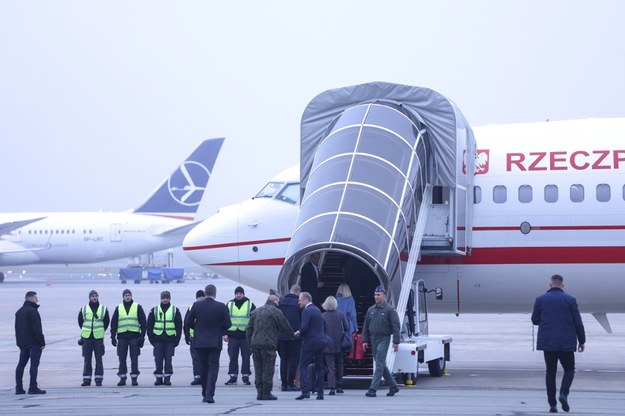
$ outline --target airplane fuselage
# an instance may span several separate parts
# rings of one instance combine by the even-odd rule
[[[74,213],[40,213],[18,214],[4,213],[0,214],[0,222],[12,220],[21,216],[46,217],[14,231],[2,240],[3,252],[0,256],[0,266],[39,264],[91,263],[136,256],[181,245],[184,236],[184,232],[162,235],[158,234],[170,229],[189,224],[190,221],[132,213],[78,212]]]
[[[416,277],[424,279],[428,288],[442,287],[445,295],[442,301],[429,302],[431,312],[482,313],[530,312],[535,296],[546,290],[550,275],[558,273],[565,277],[566,289],[576,296],[583,312],[599,314],[625,311],[625,119],[606,119],[491,126],[475,129],[478,151],[474,191],[472,242],[469,255],[423,255],[416,269]],[[224,210],[194,229],[185,239],[184,249],[191,259],[224,276],[261,290],[274,289],[298,212],[298,204],[286,204],[275,199],[263,200],[254,199]]]

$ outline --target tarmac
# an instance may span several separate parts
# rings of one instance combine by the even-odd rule
[[[426,366],[420,368],[416,385],[411,387],[400,386],[400,392],[395,397],[386,397],[386,389],[380,389],[376,398],[364,397],[369,378],[349,379],[344,393],[316,400],[314,395],[308,400],[294,401],[299,392],[281,392],[278,368],[274,383],[277,401],[257,401],[255,386],[226,386],[228,362],[226,350],[221,354],[221,364],[214,404],[203,403],[199,387],[188,385],[192,379],[191,361],[187,345],[182,342],[175,352],[172,386],[154,386],[152,347],[146,342],[139,360],[140,366],[139,386],[117,387],[117,358],[107,333],[104,382],[102,387],[82,387],[82,356],[77,342],[80,332],[77,321],[78,311],[88,300],[88,292],[95,288],[111,314],[120,302],[124,288],[132,289],[134,300],[147,310],[159,303],[161,290],[170,290],[173,304],[183,311],[194,301],[195,292],[210,283],[217,287],[217,299],[224,302],[232,298],[234,288],[240,284],[222,278],[190,280],[179,284],[123,284],[114,278],[94,276],[68,278],[63,275],[10,278],[0,285],[0,312],[5,318],[0,326],[0,415],[65,415],[78,414],[101,415],[236,415],[329,414],[509,415],[537,415],[548,414],[544,380],[543,352],[533,350],[535,335],[529,314],[491,315],[430,315],[431,332],[452,335],[451,361],[447,363],[447,375],[437,378],[430,377]],[[609,315],[614,334],[606,334],[592,316],[583,314],[588,339],[585,353],[576,354],[577,370],[569,400],[572,415],[625,415],[625,314]],[[37,291],[47,345],[43,353],[39,370],[39,386],[48,392],[44,395],[14,395],[14,373],[18,357],[14,336],[14,313],[22,304],[27,290]],[[258,306],[264,304],[267,295],[246,287],[246,295]],[[25,373],[24,384],[28,386],[28,367]]]

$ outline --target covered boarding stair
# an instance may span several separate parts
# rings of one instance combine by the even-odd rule
[[[320,278],[324,285],[320,290],[322,299],[312,299],[320,305],[327,296],[334,295],[339,284],[348,283],[357,303],[358,325],[362,328],[365,310],[373,303],[373,289],[380,284],[386,288],[388,302],[395,306],[403,323],[415,275],[415,270],[421,255],[432,253],[439,255],[465,255],[471,246],[472,190],[476,150],[472,131],[455,105],[438,93],[428,89],[377,82],[326,91],[312,100],[304,112],[301,125],[301,208],[286,257],[278,279],[278,292],[288,293],[290,286],[298,282],[301,268],[314,252],[321,253]],[[347,364],[346,374],[371,374],[371,359],[360,363]],[[392,369],[393,353],[388,355]],[[404,328],[405,337],[412,335]]]

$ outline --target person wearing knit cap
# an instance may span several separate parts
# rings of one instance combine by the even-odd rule
[[[226,336],[224,336],[224,341],[228,343],[229,365],[229,373],[230,379],[224,384],[229,385],[236,385],[239,371],[238,358],[240,352],[241,358],[241,370],[242,380],[245,385],[250,385],[249,376],[251,375],[250,362],[251,353],[248,342],[246,338],[246,331],[250,318],[250,314],[256,307],[245,295],[244,289],[240,286],[234,289],[235,298],[229,301],[227,305],[229,311],[232,324]]]
[[[170,377],[173,373],[172,359],[174,355],[175,349],[179,344],[182,333],[182,320],[180,312],[177,307],[171,304],[171,295],[169,291],[163,291],[161,294],[161,303],[150,311],[147,321],[147,332],[148,338],[153,347],[153,353],[155,361],[155,369],[154,374],[156,378],[154,385],[171,385]]]
[[[200,358],[198,354],[198,350],[195,348],[193,340],[194,340],[194,330],[190,330],[189,336],[185,336],[185,341],[188,346],[189,344],[189,349],[192,361],[192,367],[194,379],[190,384],[193,385],[202,385],[200,376],[201,372],[201,365]],[[206,296],[204,290],[198,290],[196,293],[196,302],[204,300]],[[185,315],[184,319],[185,323],[191,309],[193,305],[190,305]]]
[[[117,385],[122,386],[126,385],[127,375],[127,365],[126,361],[128,353],[130,351],[131,366],[131,370],[130,374],[133,387],[138,385],[137,379],[139,375],[138,358],[140,354],[140,349],[143,348],[147,326],[145,313],[141,305],[133,301],[132,294],[128,288],[123,291],[123,302],[116,307],[111,322],[111,342],[114,347],[117,347],[117,353],[119,360],[119,365],[118,376],[121,378]]]
[[[103,374],[103,356],[105,352],[104,341],[105,332],[109,325],[110,319],[107,308],[99,303],[99,296],[97,291],[91,290],[89,293],[89,303],[79,310],[78,319],[78,324],[81,329],[81,337],[78,342],[82,347],[82,355],[84,359],[83,372],[83,381],[81,386],[90,386],[92,381],[92,376],[94,377],[96,386],[102,386]],[[93,373],[92,360],[92,356],[95,356],[95,373]]]

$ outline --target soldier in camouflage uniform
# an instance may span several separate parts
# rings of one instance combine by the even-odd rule
[[[279,301],[279,297],[275,295],[270,295],[267,300],[264,306],[258,308],[251,313],[250,320],[246,330],[247,339],[252,351],[255,373],[255,384],[257,391],[257,400],[277,400],[277,397],[271,394],[272,390],[275,367],[276,353],[278,342],[277,332],[282,332],[290,337],[294,338],[294,333],[288,321],[278,307]]]

